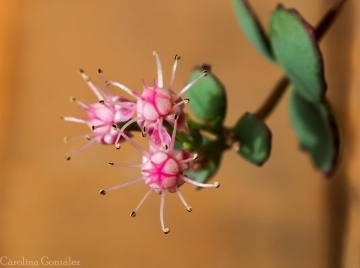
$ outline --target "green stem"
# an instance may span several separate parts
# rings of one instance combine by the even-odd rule
[[[189,117],[187,113],[186,115],[186,119],[189,125],[190,125],[197,128],[197,129],[205,131],[212,133],[209,129],[206,128],[206,126],[200,123],[198,123],[191,119],[190,116]]]
[[[285,92],[287,87],[289,84],[289,79],[285,76],[283,76],[277,83],[272,91],[268,97],[265,101],[255,113],[256,116],[263,120],[267,118],[271,113],[274,109]]]
[[[323,37],[326,32],[330,27],[335,20],[340,11],[340,10],[342,6],[346,1],[347,0],[338,0],[328,11],[322,18],[319,22],[315,28],[315,30],[318,41]]]

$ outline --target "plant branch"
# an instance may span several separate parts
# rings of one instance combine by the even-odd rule
[[[263,120],[270,115],[273,110],[276,106],[281,98],[285,92],[287,87],[289,84],[289,79],[285,76],[283,76],[277,83],[272,91],[268,97],[265,101],[255,113],[256,116]]]
[[[319,22],[315,28],[315,31],[318,42],[323,37],[326,32],[330,27],[335,20],[342,6],[346,1],[347,0],[338,0],[328,11]]]

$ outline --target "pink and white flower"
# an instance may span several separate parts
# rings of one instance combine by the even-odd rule
[[[83,118],[72,117],[66,116],[61,118],[69,122],[73,122],[86,124],[94,131],[88,134],[72,137],[65,137],[64,140],[67,141],[79,138],[84,138],[90,141],[78,149],[69,154],[65,159],[70,160],[73,155],[79,152],[91,144],[95,141],[99,142],[101,144],[114,144],[119,142],[117,138],[119,134],[118,125],[131,119],[136,109],[136,103],[130,101],[120,96],[111,95],[107,84],[102,75],[102,70],[98,71],[106,89],[106,93],[99,89],[81,69],[80,72],[81,75],[95,94],[99,101],[98,103],[90,104],[80,101],[79,101],[72,97],[70,100],[76,102],[79,106],[79,108],[86,112],[88,116]],[[126,132],[128,136],[132,135],[128,132]],[[124,141],[123,137],[120,141]]]
[[[188,205],[179,190],[179,187],[186,182],[201,187],[213,187],[218,188],[220,185],[217,181],[212,184],[205,184],[194,181],[184,175],[183,172],[189,169],[191,161],[195,160],[198,158],[197,154],[191,155],[188,151],[182,150],[174,151],[175,135],[176,135],[177,123],[179,116],[175,113],[173,122],[174,126],[172,137],[162,127],[160,135],[158,131],[153,131],[150,137],[150,151],[146,151],[135,143],[124,133],[121,135],[138,150],[142,153],[143,157],[142,164],[114,164],[113,162],[109,162],[110,166],[136,167],[141,169],[142,176],[135,180],[119,185],[110,188],[105,190],[104,189],[100,190],[100,194],[104,195],[109,191],[117,189],[140,182],[144,182],[149,189],[134,211],[131,212],[130,216],[135,217],[137,212],[141,205],[149,195],[153,191],[161,195],[160,212],[160,219],[162,230],[167,235],[170,231],[169,227],[165,229],[163,215],[166,189],[171,193],[176,192],[188,212],[192,212],[192,207]],[[170,145],[165,149],[160,138],[163,137],[164,141],[169,142]]]
[[[118,143],[123,133],[127,126],[136,121],[142,130],[144,136],[150,131],[154,130],[158,131],[160,137],[163,141],[162,135],[160,135],[164,120],[168,121],[171,125],[174,125],[174,115],[178,115],[178,130],[189,134],[189,130],[183,109],[185,104],[190,101],[187,99],[182,100],[181,96],[196,82],[203,77],[207,75],[207,71],[204,70],[202,74],[186,86],[177,94],[173,93],[172,88],[178,61],[181,57],[177,55],[174,56],[175,61],[172,71],[169,88],[167,89],[163,87],[163,78],[162,69],[158,53],[154,51],[154,55],[156,59],[157,67],[157,73],[158,77],[157,81],[154,79],[152,87],[147,85],[143,79],[142,82],[144,91],[141,95],[136,92],[117,82],[111,81],[107,82],[110,84],[118,87],[130,94],[132,96],[137,99],[137,106],[136,108],[137,116],[125,124],[120,130],[116,142],[117,147],[119,147]],[[161,142],[165,145],[164,141]]]

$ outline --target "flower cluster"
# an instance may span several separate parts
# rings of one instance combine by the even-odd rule
[[[197,182],[185,176],[183,172],[189,170],[191,161],[197,160],[198,156],[182,149],[176,151],[174,147],[177,130],[188,134],[189,130],[183,109],[185,104],[189,102],[189,99],[182,99],[181,96],[196,82],[207,75],[205,71],[185,87],[176,95],[172,90],[179,55],[174,56],[175,61],[172,71],[169,89],[163,88],[163,78],[161,64],[158,54],[154,52],[157,65],[157,71],[158,79],[153,81],[153,87],[148,86],[143,79],[142,82],[144,91],[141,95],[120,83],[103,79],[101,69],[99,73],[106,89],[106,94],[96,87],[81,70],[80,73],[98,98],[99,102],[95,104],[88,104],[72,99],[88,114],[88,118],[62,117],[66,121],[86,123],[94,130],[91,134],[83,135],[90,142],[67,156],[68,161],[73,154],[84,148],[94,140],[102,144],[114,144],[117,149],[121,149],[120,142],[125,140],[142,153],[142,164],[116,164],[112,161],[107,164],[111,166],[133,167],[140,168],[141,177],[132,181],[106,189],[100,190],[100,194],[105,195],[107,192],[140,182],[144,182],[149,189],[134,211],[129,215],[134,218],[138,209],[153,190],[161,196],[160,219],[162,229],[165,234],[170,233],[170,228],[165,228],[163,214],[166,190],[171,193],[177,193],[188,212],[192,212],[192,207],[188,205],[180,192],[179,187],[186,182],[199,187],[219,187],[220,183],[206,184]],[[142,137],[149,137],[149,151],[143,149],[132,140],[130,132],[126,130],[130,125],[136,122],[140,128]],[[108,89],[109,85],[117,86],[135,98],[136,103],[120,97],[111,95]],[[173,128],[171,136],[163,125],[165,119]],[[136,111],[136,117],[132,117]]]
[[[67,116],[62,116],[61,119],[69,122],[73,122],[87,124],[93,132],[83,135],[71,137],[65,137],[63,141],[67,142],[74,139],[83,138],[90,141],[65,157],[69,161],[73,155],[81,151],[94,142],[97,141],[101,144],[115,144],[118,134],[117,125],[127,121],[133,116],[136,108],[136,103],[128,100],[120,96],[115,96],[110,93],[107,82],[103,79],[101,70],[99,69],[98,71],[106,89],[106,93],[96,86],[84,72],[83,70],[80,70],[80,74],[92,90],[100,102],[92,104],[76,100],[73,96],[69,100],[77,103],[80,109],[84,110],[87,113],[88,117],[84,118],[71,117]],[[129,132],[126,134],[132,136]]]

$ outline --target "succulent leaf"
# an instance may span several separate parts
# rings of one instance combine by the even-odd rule
[[[315,31],[300,15],[297,11],[290,9],[286,9],[280,4],[271,14],[269,25],[269,34],[272,48],[277,62],[282,68],[294,86],[294,89],[304,98],[312,102],[318,102],[324,99],[326,88],[326,84],[324,75],[323,62],[322,56],[318,45]]]
[[[290,122],[294,130],[301,148],[308,152],[315,167],[323,172],[326,176],[330,176],[334,171],[338,157],[339,149],[339,136],[337,124],[330,108],[327,102],[313,103],[308,101],[298,94],[296,90],[292,90],[290,94],[289,103]]]
[[[189,107],[196,117],[204,124],[207,129],[212,130],[216,130],[223,123],[226,113],[227,102],[226,97],[225,89],[221,82],[211,73],[210,66],[205,65],[201,68],[197,67],[191,74],[188,81],[191,81],[198,77],[205,69],[208,73],[207,77],[200,80],[189,89],[186,93],[186,97],[190,99]]]
[[[271,61],[274,61],[274,58],[270,43],[266,34],[256,15],[249,4],[247,0],[234,0],[232,1],[235,14],[238,22],[245,35],[255,48]]]
[[[271,144],[272,136],[270,130],[264,122],[254,115],[249,113],[245,113],[239,120],[236,124],[233,130],[236,140],[240,142],[240,147],[237,153],[250,162],[257,165],[262,165],[268,158],[270,154],[271,148]]]

